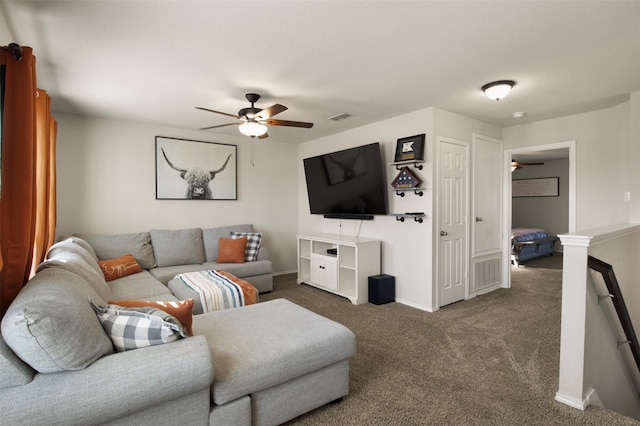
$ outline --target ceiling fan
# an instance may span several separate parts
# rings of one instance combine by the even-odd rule
[[[512,172],[525,166],[541,165],[545,165],[544,164],[543,162],[535,162],[527,163],[515,161],[512,161],[511,166],[511,170]]]
[[[198,109],[227,116],[240,120],[240,122],[230,123],[201,128],[200,130],[205,130],[228,126],[232,126],[237,125],[242,133],[248,136],[253,137],[264,138],[268,137],[267,130],[267,126],[282,126],[306,128],[311,128],[314,123],[273,119],[270,118],[288,109],[285,105],[276,104],[264,109],[257,108],[253,105],[260,99],[260,95],[253,93],[249,93],[245,95],[252,107],[244,108],[238,111],[237,115],[218,111],[202,107],[195,107]]]

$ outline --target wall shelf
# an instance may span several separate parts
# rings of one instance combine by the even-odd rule
[[[416,212],[414,213],[404,213],[390,214],[390,216],[394,216],[395,217],[397,221],[402,222],[409,218],[413,218],[415,222],[422,223],[423,223],[423,218],[426,215],[422,212]]]
[[[412,191],[417,195],[419,196],[423,196],[424,194],[424,188],[420,187],[416,188],[393,188],[392,191],[396,192],[396,195],[403,197],[405,196],[405,192]]]
[[[389,163],[389,165],[393,165],[398,170],[399,170],[403,167],[408,165],[412,165],[419,170],[423,170],[423,164],[426,160],[404,160],[406,161],[401,161]]]

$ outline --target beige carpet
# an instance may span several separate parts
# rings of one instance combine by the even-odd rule
[[[512,268],[512,288],[498,290],[476,298],[444,307],[435,313],[429,313],[397,303],[352,305],[348,300],[306,285],[296,285],[294,274],[275,277],[275,289],[271,294],[261,295],[261,301],[283,297],[345,325],[357,335],[357,355],[351,360],[350,393],[342,402],[325,406],[291,421],[295,425],[635,425],[640,423],[610,411],[591,406],[584,412],[554,401],[558,378],[561,278],[561,256],[554,256],[532,261],[518,268]]]

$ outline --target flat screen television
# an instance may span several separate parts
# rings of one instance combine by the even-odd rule
[[[373,219],[373,215],[384,215],[388,214],[387,203],[387,187],[381,155],[380,144],[378,142],[303,159],[310,210],[310,214],[321,214],[328,218],[365,219]]]

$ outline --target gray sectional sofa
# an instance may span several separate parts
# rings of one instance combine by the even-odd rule
[[[129,299],[170,301],[177,300],[165,284],[174,267],[200,268],[208,262],[196,263],[174,264],[194,255],[174,239],[160,239],[151,231],[153,259],[137,253],[139,262],[149,268],[138,273],[106,282],[97,261],[98,255],[111,256],[110,249],[137,241],[140,249],[149,249],[141,239],[130,236],[113,238],[110,248],[105,237],[70,237],[58,242],[51,248],[36,274],[18,295],[3,318],[0,348],[0,425],[277,425],[345,396],[349,388],[349,360],[355,353],[355,336],[347,328],[283,299],[193,316],[193,336],[162,344],[117,353],[90,302],[103,306],[110,300]],[[271,280],[263,276],[269,273],[255,272],[238,273],[250,282],[256,276],[261,283]],[[165,243],[179,254],[159,248]],[[185,234],[197,236],[197,232],[181,230]]]
[[[254,228],[250,223],[204,229],[195,228],[172,230],[159,230],[155,229],[145,232],[116,235],[95,235],[75,234],[91,245],[99,260],[112,259],[129,253],[133,255],[144,270],[165,285],[177,274],[208,269],[221,269],[249,282],[261,293],[272,291],[273,287],[272,265],[267,246],[260,246],[257,260],[243,263],[217,263],[219,237],[229,238],[231,232],[254,233]]]

